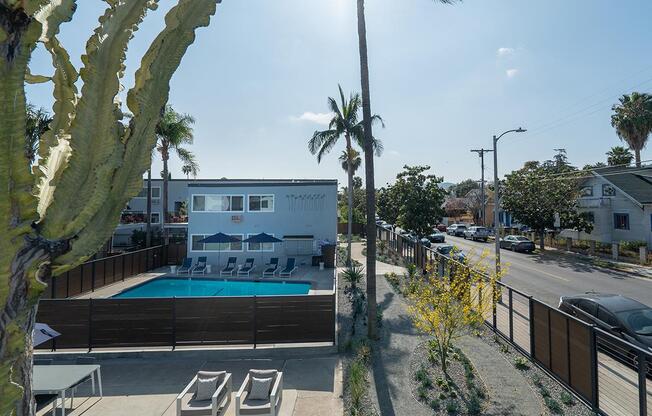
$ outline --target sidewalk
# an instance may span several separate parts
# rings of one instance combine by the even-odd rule
[[[375,343],[373,354],[373,378],[379,403],[379,409],[382,415],[431,415],[432,411],[417,401],[410,392],[410,360],[413,350],[426,339],[415,330],[408,314],[405,300],[394,292],[384,277],[384,273],[389,272],[404,273],[404,268],[377,262],[377,303],[383,310],[383,326],[380,332],[382,338]],[[514,369],[512,365],[500,357],[496,357],[481,340],[470,338],[459,345],[470,359],[492,395],[492,403],[498,400],[502,406],[492,405],[492,414],[542,414],[536,397],[526,380]],[[363,244],[357,243],[352,246],[352,257],[365,265],[366,259],[362,254]]]

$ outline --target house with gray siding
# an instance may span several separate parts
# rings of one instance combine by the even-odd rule
[[[312,257],[320,254],[321,244],[328,243],[336,244],[337,238],[337,180],[300,180],[296,179],[278,180],[225,180],[189,183],[188,188],[189,209],[188,228],[188,257],[206,256],[210,265],[225,264],[229,256],[236,256],[241,264],[246,257],[253,257],[257,264],[272,257],[279,257],[283,263],[287,257],[296,257],[298,264],[311,265]],[[200,242],[204,237],[221,232],[241,240],[263,232],[281,239],[283,243],[250,244],[239,242],[224,244],[213,244]]]
[[[585,179],[580,186],[580,196],[579,201],[580,211],[588,213],[590,221],[595,225],[591,233],[579,233],[579,239],[609,243],[627,241],[643,241],[647,243],[648,248],[652,248],[652,167],[635,168],[608,167],[592,170],[590,178]]]

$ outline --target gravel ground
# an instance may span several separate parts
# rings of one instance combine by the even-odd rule
[[[429,351],[428,342],[424,342],[416,348],[411,358],[410,365],[413,376],[410,381],[411,391],[416,400],[426,407],[432,410],[432,415],[448,415],[452,414],[465,415],[481,415],[487,403],[486,389],[481,380],[475,373],[471,364],[458,349],[450,358],[448,372],[450,379],[446,378],[436,357],[432,357]]]
[[[531,385],[547,411],[549,415],[584,416],[595,415],[595,413],[586,406],[559,383],[530,361],[523,355],[501,338],[495,335],[488,328],[483,328],[482,340],[493,347],[497,352],[504,355],[508,361],[512,363],[516,368],[524,372],[525,377]]]
[[[342,358],[344,373],[344,387],[343,391],[344,415],[352,415],[351,394],[348,384],[349,376],[349,368],[352,362],[356,359],[355,348],[366,336],[367,329],[360,318],[356,325],[355,335],[351,337],[353,321],[351,316],[352,312],[351,304],[344,292],[346,284],[341,277],[338,281],[337,295],[338,293],[338,316],[339,326],[338,337],[340,352]],[[356,416],[373,416],[378,415],[378,413],[368,390],[362,399],[362,413],[355,413]],[[361,287],[366,287],[366,281],[362,280]],[[367,380],[371,380],[371,375],[368,371]]]

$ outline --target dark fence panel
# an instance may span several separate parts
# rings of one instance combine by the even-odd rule
[[[131,299],[59,299],[41,300],[36,320],[47,324],[64,335],[56,338],[56,344],[48,343],[40,345],[38,349],[136,347],[149,347],[195,345],[248,344],[335,342],[335,295],[306,296],[175,298]]]
[[[230,344],[253,344],[255,332],[254,309],[254,297],[240,297],[228,298],[212,297],[210,298],[177,298],[175,303],[176,317],[176,345]]]
[[[364,235],[365,234],[365,230],[366,224],[357,223],[353,223],[352,226],[352,234],[360,235]],[[338,223],[338,234],[347,234],[348,232],[348,223]]]

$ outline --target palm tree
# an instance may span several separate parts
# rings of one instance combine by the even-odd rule
[[[35,105],[29,104],[27,105],[26,120],[26,130],[25,153],[26,157],[30,161],[30,165],[34,163],[38,150],[39,142],[42,134],[49,130],[49,125],[52,120],[51,116],[45,109],[41,108],[36,109]]]
[[[609,166],[629,166],[634,158],[634,156],[629,149],[622,146],[616,146],[611,148],[606,154],[608,157],[607,162]]]
[[[362,161],[361,160],[360,154],[356,149],[350,149],[350,155],[347,150],[343,150],[339,158],[340,164],[341,162],[342,169],[348,173],[348,167],[351,163],[353,174],[357,171],[361,165]]]
[[[652,94],[634,92],[629,95],[623,95],[619,100],[620,103],[613,106],[612,109],[614,113],[611,117],[611,123],[621,140],[627,143],[634,152],[637,167],[641,167],[641,161],[640,152],[645,146],[650,133],[652,133]]]
[[[158,141],[156,149],[160,152],[163,163],[163,169],[162,173],[163,181],[162,203],[163,213],[163,231],[166,244],[168,243],[168,232],[164,225],[168,222],[168,183],[170,175],[169,173],[168,164],[171,152],[174,151],[182,162],[186,165],[191,166],[194,171],[198,171],[198,165],[192,152],[183,147],[183,145],[192,144],[194,139],[192,126],[194,123],[194,118],[187,114],[180,114],[174,111],[170,105],[166,105],[162,116],[156,128],[156,133]]]
[[[375,271],[376,251],[376,227],[375,222],[376,206],[375,199],[374,163],[373,158],[374,150],[372,140],[373,136],[372,127],[372,117],[370,96],[369,69],[364,4],[364,0],[357,0],[357,9],[359,52],[360,61],[363,116],[365,165],[366,187],[367,239],[367,270],[368,336],[372,339],[376,339],[376,317],[377,313],[376,296],[376,275]],[[444,4],[451,4],[457,0],[434,0]]]
[[[346,149],[348,185],[348,219],[347,238],[348,244],[346,265],[351,266],[352,225],[353,187],[353,158],[354,154],[353,141],[361,146],[363,139],[363,126],[358,120],[358,115],[361,102],[359,94],[351,93],[349,100],[345,99],[342,88],[338,85],[341,103],[339,105],[336,99],[329,97],[328,104],[333,115],[327,130],[315,132],[308,143],[309,150],[313,155],[317,155],[318,164],[322,159],[336,144],[340,137],[344,136],[346,143]],[[372,138],[372,144],[375,154],[379,155],[382,151],[382,144]],[[373,119],[382,123],[382,118],[376,114]]]
[[[195,179],[196,178],[198,171],[198,166],[195,162],[195,164],[184,164],[182,167],[182,173],[186,175],[186,176],[188,180],[191,173]]]

